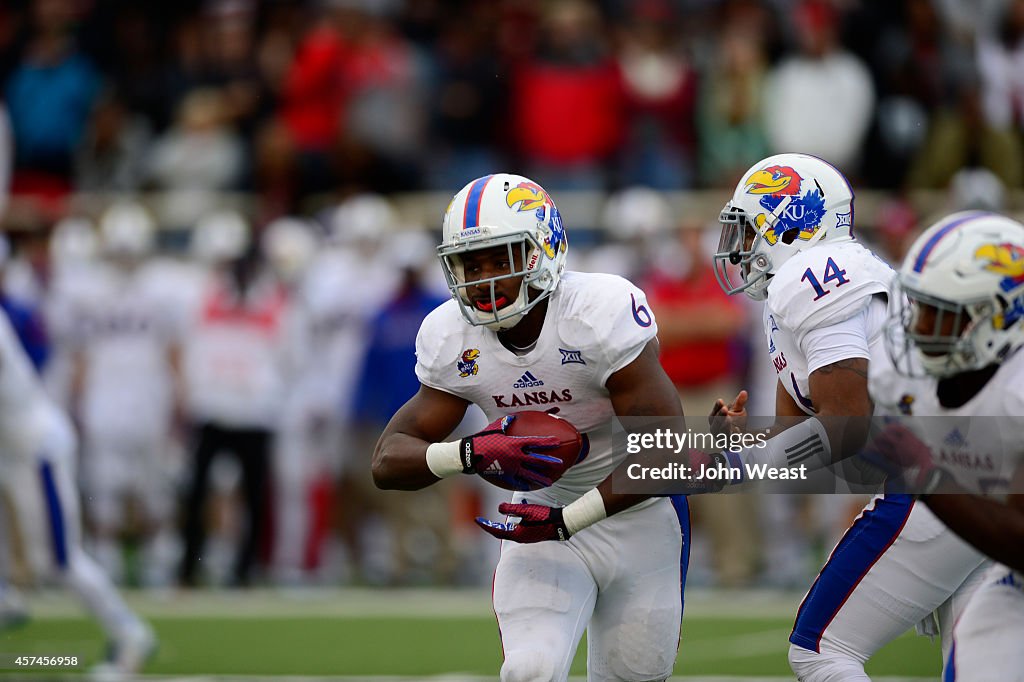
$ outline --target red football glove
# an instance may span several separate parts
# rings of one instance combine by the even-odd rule
[[[936,465],[930,447],[906,427],[898,423],[891,423],[885,427],[881,433],[875,436],[866,448],[865,455],[869,461],[888,463],[907,484],[912,493],[927,495],[934,491],[947,475],[946,471]]]
[[[535,504],[523,504],[503,503],[498,506],[499,513],[521,518],[520,523],[506,522],[497,522],[481,517],[475,519],[477,525],[494,537],[526,544],[552,540],[566,541],[571,535],[563,521],[562,508]]]
[[[540,453],[559,446],[560,440],[553,436],[507,436],[508,428],[515,418],[514,414],[505,416],[493,422],[476,434],[463,438],[459,444],[464,473],[475,473],[486,479],[499,479],[512,489],[525,491],[550,486],[554,482],[548,474],[558,471],[563,462],[560,458]]]

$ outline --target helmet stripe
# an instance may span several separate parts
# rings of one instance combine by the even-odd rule
[[[478,227],[479,221],[482,195],[488,183],[494,175],[487,175],[475,181],[472,186],[468,195],[464,211],[463,229]]]
[[[918,273],[922,272],[924,266],[931,253],[941,240],[954,229],[958,226],[973,219],[985,216],[990,214],[983,212],[975,212],[960,218],[950,223],[936,232],[923,247],[915,260],[913,271]]]

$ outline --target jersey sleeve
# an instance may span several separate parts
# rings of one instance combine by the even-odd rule
[[[855,242],[842,244],[817,246],[795,255],[778,270],[768,288],[768,307],[778,323],[799,337],[811,330],[834,325],[861,313],[875,295],[888,296],[895,274],[892,269],[866,249]]]
[[[869,308],[865,306],[861,311],[844,320],[832,325],[807,330],[802,334],[798,334],[796,339],[802,353],[806,359],[808,376],[820,368],[839,361],[852,358],[870,358],[867,322]]]
[[[611,275],[594,276],[593,285],[576,292],[570,321],[579,339],[573,343],[584,350],[584,356],[599,358],[600,366],[596,376],[602,386],[612,374],[635,360],[650,341],[656,337],[658,329],[656,320],[643,291],[624,278]]]

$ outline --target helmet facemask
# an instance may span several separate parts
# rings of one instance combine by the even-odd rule
[[[730,296],[742,291],[755,300],[764,300],[767,295],[766,291],[771,275],[771,256],[760,249],[761,233],[745,211],[729,202],[720,214],[722,229],[718,250],[713,257],[716,277],[722,289]],[[734,284],[733,280],[737,275],[740,281]],[[738,265],[738,272],[732,267]]]
[[[549,295],[555,288],[557,281],[548,270],[536,267],[544,256],[542,248],[533,235],[523,231],[456,245],[439,247],[438,252],[446,279],[465,319],[474,326],[484,326],[494,331],[510,330],[532,309]],[[480,279],[469,279],[465,269],[465,255],[490,249],[503,246],[505,251],[496,250],[490,258],[507,259],[507,272]],[[498,282],[521,277],[516,298],[510,302],[498,289]],[[484,308],[478,307],[474,299],[484,303]],[[484,296],[479,295],[480,288],[484,288]]]
[[[979,348],[992,345],[986,337],[985,330],[993,327],[996,311],[991,301],[987,299],[960,303],[945,300],[902,286],[903,296],[896,296],[895,323],[887,326],[886,335],[887,346],[897,370],[902,374],[910,376],[922,376],[910,360],[911,355],[915,356],[917,365],[929,376],[943,378],[984,367],[994,361],[996,353],[978,353]],[[933,314],[933,319],[922,324],[924,314]]]

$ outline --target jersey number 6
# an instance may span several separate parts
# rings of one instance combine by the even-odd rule
[[[653,321],[651,314],[645,306],[641,305],[638,306],[634,296],[631,292],[631,300],[632,312],[634,319],[638,325],[645,328],[650,326]]]
[[[837,288],[850,281],[846,277],[846,270],[840,268],[831,257],[828,257],[824,271],[824,276],[821,284],[810,268],[806,269],[800,281],[807,281],[813,288],[816,295],[813,300],[816,301],[832,292],[830,289],[826,289],[822,286],[827,284],[834,280]]]

